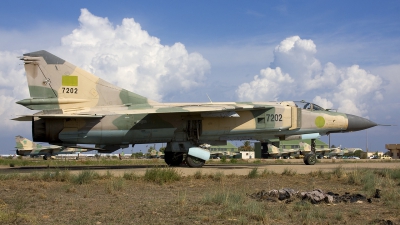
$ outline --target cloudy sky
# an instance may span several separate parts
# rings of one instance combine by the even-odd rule
[[[261,1],[150,1],[141,2],[127,1],[108,2],[88,1],[70,1],[63,3],[52,1],[4,1],[0,10],[0,124],[1,154],[7,154],[15,148],[14,135],[21,135],[31,138],[30,123],[11,121],[13,117],[31,112],[14,102],[29,97],[23,66],[17,56],[33,51],[46,50],[115,84],[158,101],[169,102],[207,102],[207,93],[213,101],[246,101],[301,100],[312,101],[324,107],[368,118],[380,124],[400,125],[399,111],[400,107],[400,2],[388,1],[384,4],[373,1],[325,1],[316,3],[309,1],[274,1],[269,3]],[[347,134],[335,134],[331,136],[331,144],[365,148],[367,144],[370,151],[383,151],[386,143],[400,143],[400,131],[398,126],[373,128],[369,130]]]

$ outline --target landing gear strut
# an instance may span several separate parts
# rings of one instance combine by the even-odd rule
[[[305,155],[304,159],[303,160],[306,165],[314,165],[316,162],[315,145],[315,139],[311,139],[311,152]]]
[[[167,165],[172,166],[178,166],[182,163],[183,159],[183,153],[177,152],[165,152],[164,159]]]

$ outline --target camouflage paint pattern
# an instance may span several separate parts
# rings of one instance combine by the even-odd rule
[[[32,121],[32,132],[34,141],[40,141],[63,145],[72,144],[95,144],[111,150],[131,144],[146,143],[168,143],[166,151],[187,152],[189,147],[207,143],[211,144],[216,143],[221,144],[229,140],[252,140],[265,141],[278,138],[282,140],[290,136],[302,134],[317,133],[324,135],[328,133],[354,131],[349,126],[349,121],[346,114],[337,112],[328,111],[316,106],[310,109],[300,108],[293,101],[273,102],[240,102],[176,103],[159,103],[109,83],[82,69],[44,50],[25,54],[21,58],[24,63],[31,98],[22,100],[16,103],[32,109],[41,111],[32,115],[22,116],[14,120]],[[369,125],[358,129],[364,129],[373,126],[372,121]]]
[[[59,154],[70,154],[80,152],[86,152],[87,150],[88,149],[80,148],[71,148],[60,146],[54,145],[46,146],[40,145],[42,144],[35,143],[28,139],[21,136],[17,136],[15,137],[16,145],[16,151],[17,155],[25,156],[46,155],[51,155],[51,156]]]

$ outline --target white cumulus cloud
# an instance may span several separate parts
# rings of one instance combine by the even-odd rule
[[[175,93],[179,93],[200,85],[205,75],[210,69],[210,64],[203,56],[197,53],[189,53],[182,43],[176,43],[172,46],[168,46],[160,44],[160,39],[150,35],[132,18],[125,18],[120,25],[114,25],[106,18],[98,17],[92,14],[86,9],[82,9],[79,19],[80,24],[79,28],[74,29],[72,33],[62,38],[62,46],[57,47],[55,50],[61,58],[68,53],[69,58],[74,59],[73,63],[85,69],[106,80],[126,89],[158,101],[162,101],[164,95]]]
[[[317,50],[316,46],[312,40],[306,40],[302,39],[298,36],[294,36],[284,39],[274,50],[274,61],[270,63],[270,67],[262,70],[260,75],[256,75],[252,81],[241,84],[236,91],[237,95],[240,100],[274,100],[278,99],[283,100],[287,100],[291,99],[298,100],[311,100],[325,108],[336,108],[340,111],[357,115],[366,115],[369,106],[368,103],[372,100],[376,101],[383,98],[380,91],[382,82],[381,78],[368,72],[357,65],[353,65],[347,68],[337,68],[333,63],[329,62],[323,66],[315,56]],[[279,74],[285,74],[286,79],[281,79],[276,75],[274,76],[262,75],[262,71],[274,71],[278,72],[279,69]]]
[[[280,68],[278,67],[275,69],[267,68],[260,71],[260,75],[254,76],[254,80],[249,83],[244,83],[240,85],[236,91],[238,96],[241,101],[261,101],[267,97],[276,101],[278,97],[283,91],[289,92],[292,85],[293,79],[287,74],[283,74]]]
[[[162,45],[157,37],[151,36],[132,18],[124,18],[121,24],[114,25],[106,18],[98,17],[92,14],[86,9],[82,9],[79,19],[80,26],[61,38],[61,45],[46,46],[46,50],[106,80],[126,89],[157,101],[162,101],[164,96],[184,92],[201,85],[205,75],[210,69],[210,64],[201,54],[194,52],[190,54],[182,43],[176,43],[172,46]],[[24,123],[9,120],[19,115],[31,114],[31,111],[22,106],[15,104],[15,102],[29,97],[29,93],[23,64],[17,57],[28,51],[19,49],[12,51],[0,51],[0,127],[17,127]],[[42,49],[30,49],[29,51],[37,51]]]

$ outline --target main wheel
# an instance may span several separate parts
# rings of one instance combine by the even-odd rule
[[[47,155],[43,155],[43,160],[47,160],[48,159]]]
[[[183,153],[169,152],[165,152],[164,159],[167,165],[172,166],[178,166],[182,163],[183,159]]]
[[[205,160],[188,155],[186,158],[186,163],[189,167],[198,168],[202,167],[205,163]]]
[[[316,155],[311,153],[305,155],[303,160],[306,165],[314,165],[316,162]]]

